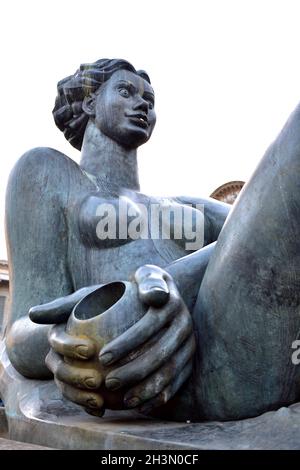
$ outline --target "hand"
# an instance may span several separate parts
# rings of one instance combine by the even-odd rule
[[[73,308],[78,301],[86,295],[100,286],[93,286],[91,287],[82,289],[68,296],[57,299],[52,302],[34,307],[30,309],[29,316],[33,322],[41,324],[55,324],[50,331],[49,336],[49,341],[51,348],[46,358],[46,365],[51,370],[54,375],[55,381],[64,396],[68,399],[84,407],[87,412],[93,415],[102,416],[104,412],[104,401],[101,395],[94,391],[100,388],[102,381],[102,376],[97,367],[97,359],[95,355],[96,348],[93,342],[87,338],[79,338],[68,335],[65,331],[65,324]]]
[[[124,358],[134,350],[149,340],[149,346],[143,354],[122,366],[115,369],[107,375],[105,382],[106,387],[111,390],[131,387],[124,397],[124,403],[127,408],[134,408],[138,407],[141,412],[148,413],[153,408],[163,405],[177,392],[192,372],[192,359],[195,348],[195,342],[191,316],[180,295],[172,278],[167,272],[156,266],[147,265],[138,269],[134,276],[138,285],[140,300],[150,307],[146,315],[124,333],[106,345],[100,352],[100,362],[104,365],[111,365]]]
[[[191,317],[180,295],[172,278],[167,272],[156,266],[147,265],[138,269],[135,275],[141,301],[150,306],[145,316],[124,333],[100,350],[100,362],[105,366],[117,363],[115,369],[106,376],[105,384],[107,389],[116,390],[125,387],[130,389],[125,393],[124,403],[127,408],[139,407],[141,412],[146,412],[167,402],[179,389],[189,376],[192,370],[192,358],[195,348]],[[95,347],[89,339],[79,340],[66,334],[64,324],[52,328],[49,338],[52,349],[47,357],[47,365],[53,373],[60,389],[65,397],[85,407],[87,412],[100,415],[104,408],[102,396],[94,391],[102,382],[102,378],[95,366]],[[34,307],[30,310],[30,317],[35,323],[49,324],[66,322],[75,304],[83,297],[97,288],[97,285],[78,291],[71,295],[40,306]],[[149,347],[143,354],[120,367],[118,361],[129,357],[133,350],[145,345]]]

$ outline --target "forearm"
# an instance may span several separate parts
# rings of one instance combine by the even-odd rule
[[[216,243],[213,243],[200,250],[177,260],[164,269],[172,276],[179,290],[182,297],[191,313],[197,298],[201,283],[210,258],[214,250]]]
[[[52,374],[45,365],[45,358],[49,350],[48,333],[50,326],[34,324],[28,317],[23,317],[14,322],[10,330],[6,336],[6,344],[8,356],[12,364],[17,371],[26,377],[36,379],[44,379],[51,378]]]

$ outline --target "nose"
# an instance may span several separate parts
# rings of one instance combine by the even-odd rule
[[[133,107],[134,110],[141,110],[146,113],[148,113],[149,107],[149,103],[140,95],[138,95],[138,96],[135,103]]]

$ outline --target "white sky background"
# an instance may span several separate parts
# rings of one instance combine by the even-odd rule
[[[139,150],[141,190],[150,194],[207,196],[220,185],[231,180],[247,180],[268,146],[278,133],[289,115],[300,99],[300,0],[166,0],[147,2],[139,0],[25,0],[9,0],[0,3],[1,72],[0,77],[2,110],[1,114],[0,219],[4,219],[4,196],[9,172],[19,157],[28,149],[38,146],[48,146],[58,149],[78,161],[79,153],[68,144],[54,123],[51,112],[54,104],[57,81],[75,72],[80,63],[94,61],[103,57],[128,59],[136,68],[148,70],[156,95],[157,124],[151,140]],[[0,258],[6,258],[3,223],[0,227]]]

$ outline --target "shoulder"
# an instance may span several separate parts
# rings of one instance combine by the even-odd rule
[[[65,212],[68,202],[69,191],[67,186],[69,182],[68,169],[71,164],[66,156],[52,149],[44,148],[35,148],[24,154],[17,162],[11,173],[6,193],[5,218],[7,246],[12,273],[11,292],[12,301],[10,317],[10,321],[27,314],[29,307],[36,304],[49,301],[57,296],[65,295],[68,285],[67,259],[68,227],[66,221]]]
[[[42,191],[45,195],[49,194],[53,191],[66,191],[68,186],[71,174],[78,172],[79,168],[76,162],[72,160],[64,154],[54,149],[46,147],[38,147],[30,150],[21,156],[13,168],[8,181],[7,194],[11,192],[16,192],[24,194]]]
[[[11,173],[14,176],[19,173],[19,174],[33,177],[38,175],[42,172],[45,174],[57,173],[64,169],[71,168],[78,168],[78,165],[71,159],[64,154],[54,149],[47,147],[38,147],[30,150],[23,154],[14,167]]]
[[[56,253],[60,253],[59,257],[63,258],[63,253],[59,251],[66,239],[67,228],[65,220],[65,210],[68,203],[70,180],[68,168],[72,161],[59,152],[48,148],[34,148],[23,155],[17,162],[10,175],[6,192],[5,211],[5,216],[8,250],[11,254],[14,265],[17,261],[26,259],[27,264],[38,263],[37,252],[43,261],[47,250]]]
[[[46,214],[56,213],[66,206],[70,184],[70,179],[72,172],[78,171],[78,165],[72,160],[65,155],[51,148],[45,147],[39,147],[30,150],[23,155],[17,162],[13,168],[10,175],[6,191],[6,218],[7,222],[14,216],[26,213],[31,221],[33,216],[42,212]]]

